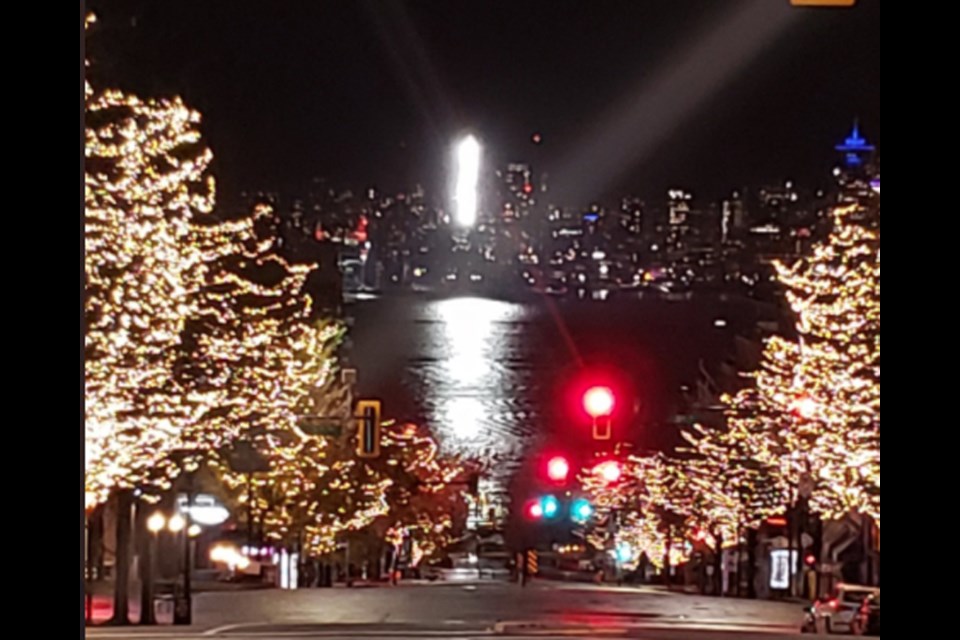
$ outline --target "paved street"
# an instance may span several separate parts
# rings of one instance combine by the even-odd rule
[[[125,630],[96,628],[87,631],[90,638],[213,637],[428,637],[470,638],[496,635],[500,637],[584,634],[643,638],[649,640],[689,638],[781,638],[795,636],[801,621],[801,606],[793,604],[711,598],[668,593],[655,589],[606,587],[560,583],[536,583],[525,589],[505,583],[410,585],[348,589],[206,593],[196,597],[196,626],[189,630],[164,627]]]

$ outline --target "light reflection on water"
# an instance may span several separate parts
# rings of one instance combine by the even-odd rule
[[[430,326],[427,332],[432,358],[415,367],[413,373],[422,379],[425,394],[421,401],[428,419],[447,450],[472,457],[507,459],[519,455],[528,426],[522,422],[532,413],[532,407],[522,406],[526,399],[518,396],[516,389],[523,387],[530,370],[509,365],[523,360],[523,337],[516,324],[525,317],[526,309],[520,304],[478,298],[456,298],[434,301],[425,308],[423,321]]]

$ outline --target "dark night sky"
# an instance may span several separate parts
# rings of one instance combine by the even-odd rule
[[[578,182],[577,199],[588,199],[628,190],[659,201],[668,185],[683,185],[714,198],[732,187],[793,177],[802,184],[825,179],[833,160],[831,148],[858,114],[868,137],[880,144],[880,0],[861,0],[857,10],[791,10],[786,0],[396,0],[102,0],[88,2],[101,20],[87,44],[95,81],[150,95],[180,94],[204,114],[204,133],[217,158],[215,168],[223,199],[242,189],[300,190],[313,175],[326,175],[345,185],[401,189],[418,180],[432,187],[442,183],[451,138],[466,127],[477,131],[495,161],[529,160],[538,168],[568,176],[589,172],[601,151],[610,166],[602,171],[609,179]],[[749,49],[754,37],[774,22],[783,28],[732,65],[735,72],[711,82],[710,73],[723,66],[726,49],[697,50],[712,38]],[[731,13],[762,3],[766,8],[734,29],[722,27]],[[691,108],[672,103],[701,88],[703,93]],[[625,115],[630,127],[611,130],[614,114]],[[532,132],[542,132],[544,142],[537,147],[530,142]]]

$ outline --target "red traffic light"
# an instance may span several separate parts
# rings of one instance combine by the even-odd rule
[[[566,482],[569,476],[570,470],[570,465],[567,459],[561,456],[557,456],[550,459],[547,464],[547,476],[551,481],[559,483]]]
[[[594,474],[608,484],[612,484],[618,482],[622,476],[622,466],[618,461],[610,460],[596,465],[593,470]]]
[[[544,514],[544,510],[540,500],[532,500],[527,503],[525,510],[527,517],[533,520],[538,520],[543,518]]]
[[[804,561],[806,565],[811,567],[815,566],[816,562],[816,556],[812,554],[809,554],[805,556]]]
[[[588,415],[595,419],[610,416],[613,412],[615,401],[613,392],[609,387],[597,387],[588,388],[583,397],[583,406]]]

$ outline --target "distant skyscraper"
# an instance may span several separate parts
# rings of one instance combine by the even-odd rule
[[[690,214],[690,203],[693,198],[692,194],[681,189],[673,189],[668,192],[668,200],[669,222],[670,226],[678,226],[685,225]]]
[[[879,170],[876,147],[868,142],[860,132],[859,123],[855,121],[851,133],[843,142],[834,148],[840,153],[840,163],[833,171],[840,190],[837,200],[842,204],[866,204],[878,195],[878,183],[875,188],[872,183],[879,177]]]
[[[746,212],[744,202],[739,192],[734,192],[730,198],[723,201],[721,215],[721,243],[727,244],[737,232],[745,227],[747,223],[746,216]]]
[[[626,232],[632,236],[641,236],[643,229],[643,203],[639,198],[633,197],[624,197],[621,202],[621,225]]]
[[[834,148],[843,155],[841,161],[844,168],[848,171],[863,171],[868,169],[872,163],[876,152],[876,147],[868,142],[861,134],[859,127],[859,122],[855,121],[850,135],[840,144]]]
[[[502,170],[498,171],[500,198],[501,216],[506,219],[527,217],[531,207],[535,200],[535,190],[532,170],[529,165],[520,163],[512,163]]]

